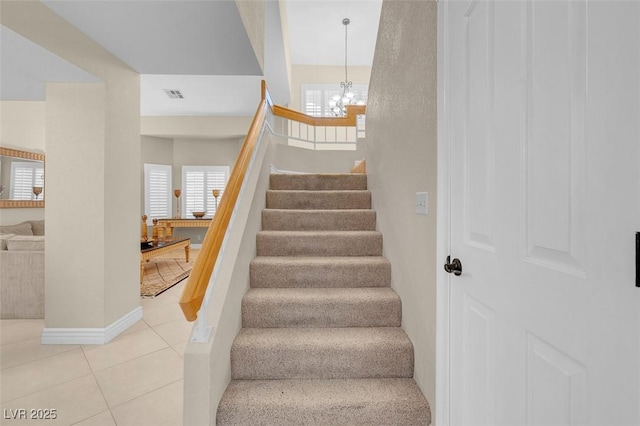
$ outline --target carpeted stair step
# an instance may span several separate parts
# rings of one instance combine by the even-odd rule
[[[326,379],[337,378],[413,377],[414,354],[412,343],[404,331],[398,327],[379,328],[369,327],[360,328],[242,328],[233,343],[231,350],[231,379],[282,379],[311,378]]]
[[[375,231],[260,231],[257,235],[257,256],[382,256],[382,233]]]
[[[370,191],[364,190],[342,191],[318,191],[296,190],[268,190],[266,194],[266,209],[324,209],[328,210],[337,209],[371,209],[371,195]]]
[[[386,258],[377,256],[353,257],[313,257],[261,256],[253,259],[250,265],[250,277],[251,287],[260,288],[313,287],[390,287],[391,275],[391,267],[389,262]]]
[[[262,212],[262,230],[376,230],[376,214],[374,210],[364,209],[334,210],[303,210],[281,209],[264,209]]]
[[[253,288],[246,293],[242,302],[242,311],[243,327],[249,328],[272,327],[401,327],[401,305],[399,297],[391,288],[291,288],[275,289]]]
[[[270,189],[279,190],[311,190],[315,191],[338,190],[367,190],[367,176],[364,174],[270,174]]]
[[[315,425],[383,425],[426,426],[432,421],[429,405],[413,379],[384,378],[378,379],[309,380],[232,380],[223,396],[218,408],[217,417],[218,424],[231,425],[277,425],[282,426]]]

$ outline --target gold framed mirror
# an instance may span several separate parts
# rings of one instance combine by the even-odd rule
[[[37,153],[2,147],[0,147],[0,208],[44,208],[44,177],[45,155],[41,153]],[[18,185],[14,179],[21,179],[22,185]]]

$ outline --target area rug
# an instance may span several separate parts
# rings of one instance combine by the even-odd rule
[[[182,258],[155,258],[144,264],[144,269],[143,278],[140,289],[140,293],[142,297],[154,297],[169,289],[183,280],[188,277],[193,266],[193,262],[187,262]]]

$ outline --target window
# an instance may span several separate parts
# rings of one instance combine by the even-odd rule
[[[182,213],[183,217],[192,217],[192,212],[197,211],[206,211],[205,217],[212,218],[216,211],[217,205],[220,201],[229,176],[229,166],[182,166],[182,191],[184,198],[183,209]],[[217,202],[213,195],[213,190],[220,190]]]
[[[303,84],[301,88],[302,100],[301,98],[302,112],[312,116],[321,117],[329,117],[333,116],[329,109],[329,102],[334,95],[341,95],[342,91],[339,84]],[[351,90],[355,95],[357,100],[363,101],[366,105],[368,89],[368,84],[353,84]]]
[[[152,219],[157,218],[169,218],[172,216],[171,211],[171,194],[172,172],[172,167],[168,165],[144,164],[145,194],[145,213],[148,217],[147,223],[151,223]]]
[[[44,190],[44,167],[42,163],[34,162],[25,162],[13,161],[11,164],[11,179],[10,198],[16,200],[35,200],[36,196],[33,191],[33,187],[42,187]],[[37,199],[43,199],[43,193],[38,195]]]

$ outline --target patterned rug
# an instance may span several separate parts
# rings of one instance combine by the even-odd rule
[[[184,258],[155,258],[144,264],[144,268],[143,279],[141,284],[140,293],[142,297],[154,297],[169,289],[181,281],[188,277],[193,266],[193,262],[185,262]]]

